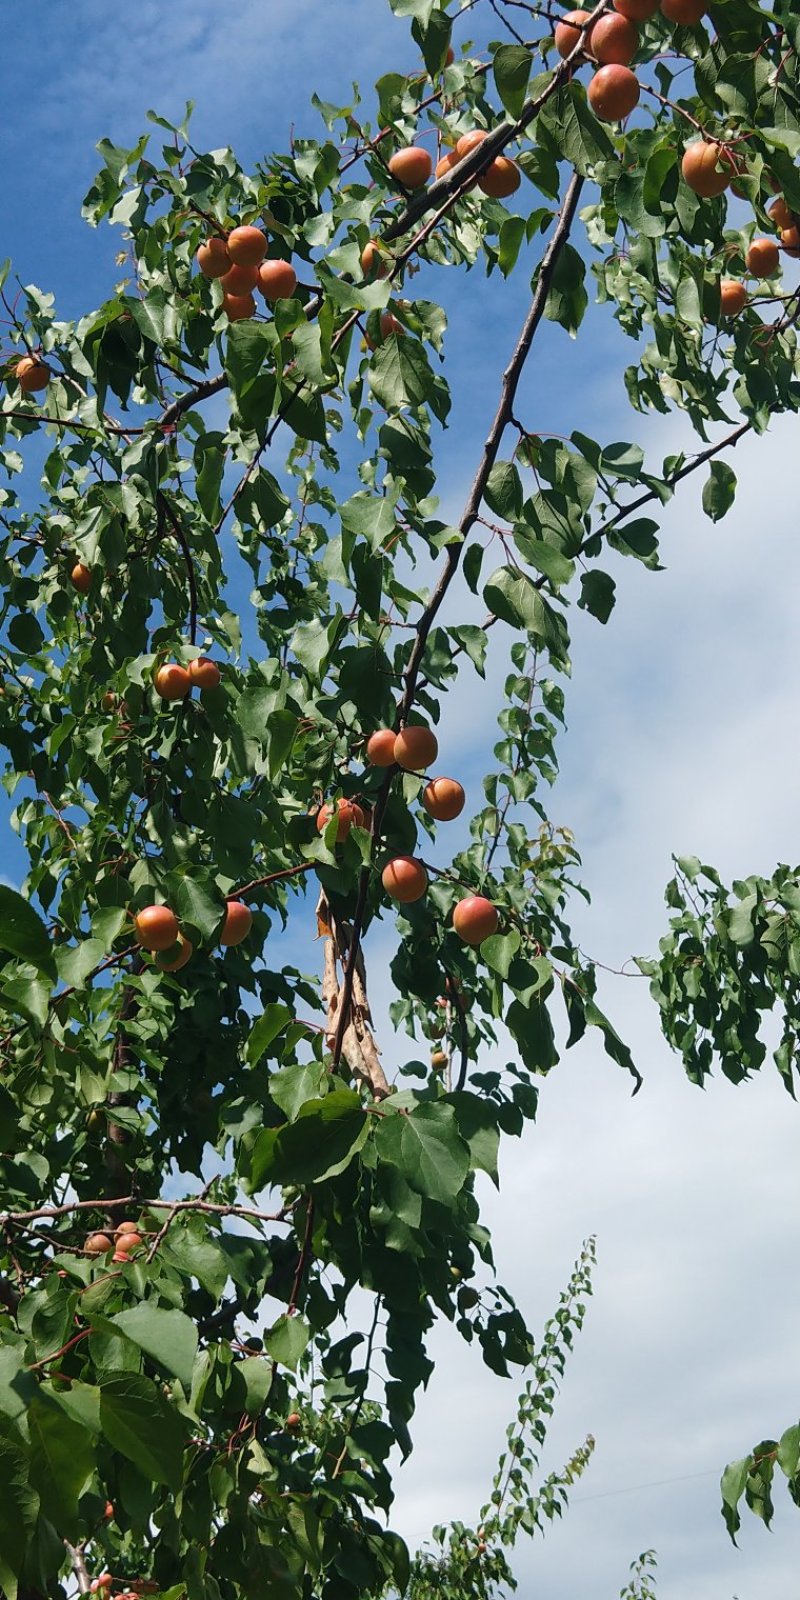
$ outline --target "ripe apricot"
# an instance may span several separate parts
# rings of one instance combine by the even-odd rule
[[[117,1235],[129,1233],[139,1233],[139,1224],[131,1220],[124,1220],[117,1225],[116,1232]]]
[[[684,180],[694,193],[705,198],[715,197],[723,193],[730,181],[730,170],[718,171],[722,151],[718,144],[700,139],[689,144],[684,152],[681,169]]]
[[[343,842],[348,836],[353,825],[364,827],[366,823],[366,816],[362,807],[355,802],[340,797],[336,804],[336,811],[338,818],[336,837],[336,842]],[[316,828],[321,834],[334,815],[334,806],[325,803],[317,814]]]
[[[398,150],[390,159],[388,163],[389,173],[407,188],[414,189],[422,187],[430,178],[432,170],[432,159],[428,150],[421,146],[412,145]]]
[[[154,682],[157,693],[165,700],[174,701],[185,698],[191,687],[191,679],[189,671],[179,663],[173,662],[165,662],[157,670],[154,676]]]
[[[225,239],[220,237],[210,237],[201,244],[196,253],[196,258],[200,272],[207,278],[212,279],[224,277],[232,264]]]
[[[613,64],[600,67],[588,87],[588,98],[593,110],[600,120],[611,122],[620,121],[627,117],[639,102],[640,88],[637,77],[628,67]]]
[[[661,0],[661,11],[664,17],[677,24],[685,26],[696,26],[707,12],[707,0]]]
[[[286,1419],[286,1427],[292,1430],[297,1429],[301,1423],[301,1415],[297,1412],[291,1412]]]
[[[472,946],[477,946],[486,938],[496,932],[499,920],[498,912],[493,904],[485,896],[467,896],[457,903],[453,911],[453,927],[462,941]]]
[[[219,937],[222,945],[230,947],[240,944],[248,935],[252,926],[253,918],[251,911],[244,902],[236,900],[227,901],[226,917]]]
[[[73,586],[80,594],[85,595],[89,592],[92,582],[92,570],[82,562],[78,562],[73,567],[70,573],[70,580]]]
[[[783,197],[779,196],[768,208],[768,212],[776,227],[781,232],[794,226],[794,215]]]
[[[449,1058],[446,1052],[439,1050],[431,1052],[431,1067],[436,1071],[442,1071],[447,1067]]]
[[[297,274],[291,263],[282,259],[264,260],[258,271],[258,288],[266,300],[272,303],[284,298],[291,298],[294,294],[297,284]]]
[[[168,952],[158,952],[155,956],[155,963],[163,972],[172,973],[181,970],[189,961],[193,953],[193,944],[183,935],[179,933],[178,938],[179,949],[176,955],[170,956]]]
[[[800,255],[800,230],[796,224],[782,230],[780,235],[782,251],[791,257],[796,258]]]
[[[201,689],[212,689],[217,687],[221,680],[220,668],[211,659],[205,656],[200,656],[188,664],[188,672],[191,684]]]
[[[252,318],[256,311],[256,304],[252,293],[237,295],[225,293],[222,308],[231,322]]]
[[[478,179],[478,185],[483,192],[493,198],[507,198],[519,188],[521,181],[520,170],[513,160],[502,155],[494,159]]]
[[[410,725],[403,729],[395,738],[394,751],[394,761],[406,770],[421,771],[435,760],[438,753],[438,742],[432,731],[423,725]]]
[[[410,856],[399,856],[388,862],[382,873],[382,885],[390,897],[403,904],[415,902],[425,894],[428,886],[428,877],[422,862]]]
[[[256,265],[243,265],[234,263],[220,280],[221,286],[226,295],[241,296],[245,295],[254,289],[258,283],[259,269]]]
[[[732,317],[738,315],[744,308],[749,300],[746,288],[738,279],[722,279],[720,283],[720,311],[723,316]]]
[[[251,224],[234,228],[228,237],[227,248],[230,258],[234,263],[244,266],[258,266],[266,255],[267,247],[267,239],[261,230]]]
[[[14,370],[15,377],[23,393],[28,394],[45,389],[50,379],[51,373],[49,368],[45,362],[38,358],[26,356],[17,363]]]
[[[459,137],[455,149],[455,154],[458,161],[463,159],[482,142],[487,138],[487,130],[475,129]]]
[[[115,1515],[115,1508],[112,1502],[107,1501],[104,1510],[104,1520],[109,1521],[114,1519]]]
[[[446,175],[450,172],[460,159],[455,149],[446,152],[438,161],[435,170],[435,178],[438,179]]]
[[[748,270],[756,277],[768,277],[775,273],[779,266],[780,254],[778,244],[768,238],[755,238],[747,250],[745,259]]]
[[[112,1257],[112,1262],[123,1263],[127,1263],[128,1259],[128,1252],[120,1250],[115,1250]],[[118,1596],[116,1600],[123,1600],[123,1596]]]
[[[92,1255],[101,1255],[106,1253],[112,1249],[112,1241],[104,1232],[95,1232],[88,1236],[85,1243],[85,1250]]]
[[[394,730],[389,728],[382,728],[373,733],[367,742],[366,751],[366,758],[369,763],[378,767],[386,768],[395,764],[394,748],[397,735]]]
[[[389,265],[381,255],[376,240],[368,240],[361,253],[361,265],[365,278],[383,279],[388,275]]]
[[[136,1250],[142,1243],[141,1235],[138,1232],[132,1231],[117,1236],[115,1254],[114,1259],[118,1259],[120,1255],[125,1258]]]
[[[558,54],[564,59],[570,56],[580,41],[582,28],[590,21],[591,14],[584,10],[576,10],[565,15],[558,23],[555,30],[555,44]],[[588,46],[588,34],[584,39],[583,47],[586,52]]]
[[[644,21],[652,17],[658,8],[659,0],[613,0],[614,8],[616,12],[630,20],[636,22]]]
[[[591,53],[601,65],[613,64],[628,65],[638,50],[640,41],[638,30],[634,22],[620,15],[608,14],[600,18],[594,25],[591,31]]]
[[[422,794],[422,802],[425,809],[432,818],[441,821],[453,820],[462,812],[465,802],[465,793],[463,788],[456,780],[445,777],[436,777],[428,782]]]
[[[134,922],[135,935],[142,948],[152,951],[161,951],[170,949],[177,942],[179,931],[178,919],[169,907],[161,905],[150,905],[135,915]]]

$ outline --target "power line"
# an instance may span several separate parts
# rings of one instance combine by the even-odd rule
[[[709,1469],[703,1472],[679,1476],[664,1480],[656,1480],[623,1488],[604,1491],[592,1495],[570,1498],[570,1506],[595,1500],[632,1493],[657,1487],[661,1487],[718,1475],[717,1469]]]

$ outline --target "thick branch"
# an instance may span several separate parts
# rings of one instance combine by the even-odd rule
[[[404,675],[404,691],[397,715],[398,724],[405,723],[414,700],[421,665],[430,628],[459,566],[464,545],[477,518],[489,475],[496,459],[502,437],[512,415],[518,384],[536,332],[542,319],[554,272],[573,223],[584,180],[575,172],[567,190],[558,225],[543,257],[532,302],[516,347],[503,377],[500,403],[485,444],[483,454],[459,525],[460,539],[447,547],[443,569],[432,595],[419,621],[415,640]],[[340,998],[340,1008],[333,1048],[334,1067],[340,1061],[351,1008],[357,960],[362,935],[371,871],[370,865],[362,869],[352,927],[351,949]],[[387,773],[378,796],[373,817],[373,841],[379,840],[392,780],[392,768]]]
[[[78,1585],[79,1593],[85,1594],[90,1592],[91,1582],[82,1551],[71,1544],[65,1538],[64,1542]]]

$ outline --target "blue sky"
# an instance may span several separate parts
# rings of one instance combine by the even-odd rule
[[[796,1415],[796,1218],[798,1211],[797,1113],[776,1082],[693,1091],[663,1046],[643,985],[607,978],[605,1002],[636,1049],[647,1083],[633,1103],[623,1077],[588,1040],[547,1080],[538,1129],[507,1155],[500,1198],[486,1192],[501,1273],[535,1327],[548,1315],[584,1235],[599,1233],[598,1292],[557,1412],[556,1443],[563,1456],[591,1428],[599,1439],[596,1459],[563,1526],[519,1559],[522,1583],[559,1600],[607,1600],[619,1592],[630,1559],[651,1544],[660,1551],[662,1600],[749,1600],[793,1592],[800,1519],[781,1501],[773,1536],[747,1523],[738,1554],[729,1547],[718,1513],[717,1470]],[[698,484],[689,483],[665,518],[667,572],[658,575],[618,562],[619,605],[607,630],[585,615],[574,615],[574,671],[554,814],[577,831],[595,904],[579,921],[586,949],[612,966],[658,941],[670,852],[695,850],[731,876],[795,859],[797,828],[794,686],[800,674],[790,539],[796,521],[795,424],[786,422],[735,458],[741,486],[735,512],[717,529],[701,517]],[[381,0],[246,0],[232,10],[201,0],[145,0],[125,15],[93,0],[62,7],[46,2],[4,13],[5,97],[0,143],[4,227],[0,255],[12,254],[20,279],[55,291],[63,315],[79,315],[107,296],[115,280],[113,230],[91,231],[80,219],[80,203],[97,166],[95,140],[134,143],[149,106],[177,119],[187,98],[197,100],[192,136],[205,149],[231,143],[244,164],[316,124],[309,95],[344,101],[352,84],[416,62],[407,29]],[[401,1479],[396,1521],[410,1539],[422,1538],[434,1517],[472,1514],[482,1498],[515,1396],[445,1329],[436,1335],[437,1372],[418,1419],[418,1448]],[[457,402],[438,457],[444,516],[459,515],[528,295],[523,270],[507,286],[478,272],[435,286],[449,314],[448,367]],[[548,326],[517,409],[528,427],[647,442],[656,460],[687,441],[679,419],[644,421],[628,410],[620,376],[633,348],[600,312],[577,342]],[[484,768],[475,743],[492,739],[507,643],[497,629],[485,687],[470,675],[446,708],[441,741],[450,768],[474,783]],[[389,1066],[404,1058],[387,1031],[384,973],[392,945],[387,927],[367,951]],[[0,868],[16,876],[20,858],[6,828],[0,837]],[[471,12],[455,30],[460,39],[478,20]]]

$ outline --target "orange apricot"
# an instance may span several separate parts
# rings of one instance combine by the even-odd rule
[[[88,1236],[85,1243],[85,1247],[86,1252],[92,1255],[101,1255],[106,1253],[112,1249],[112,1241],[104,1232],[95,1232]]]
[[[273,303],[280,299],[293,297],[297,284],[297,274],[290,262],[282,259],[273,259],[263,261],[258,271],[258,288],[266,300]]]
[[[369,763],[378,767],[386,768],[395,764],[394,748],[397,735],[393,729],[387,728],[381,728],[372,734],[368,740],[366,748],[366,758]]]
[[[626,66],[612,64],[600,67],[588,86],[588,98],[593,110],[600,120],[610,122],[621,121],[629,115],[638,103],[640,96],[640,86],[635,74]]]
[[[348,836],[353,825],[365,827],[367,819],[364,809],[356,802],[341,798],[336,803],[335,809],[338,819],[336,837],[336,842],[343,842]],[[317,831],[322,834],[334,815],[334,807],[330,804],[324,804],[318,813],[316,823]]]
[[[731,317],[738,315],[744,308],[749,300],[746,288],[738,279],[722,279],[720,283],[720,311],[722,316]]]
[[[637,52],[640,43],[638,30],[634,22],[620,15],[616,15],[612,13],[601,17],[593,26],[591,32],[591,53],[601,65],[613,64],[628,65]]]
[[[189,663],[188,672],[191,684],[201,689],[212,689],[217,687],[221,680],[220,668],[211,659],[205,656],[200,656]]]
[[[430,816],[436,820],[443,821],[455,819],[463,810],[465,802],[465,793],[463,787],[456,780],[445,777],[436,777],[428,782],[422,794],[422,804]]]
[[[256,311],[256,305],[252,293],[237,295],[225,293],[222,308],[231,322],[252,318]]]
[[[463,942],[476,947],[486,938],[496,932],[499,920],[497,909],[489,900],[482,896],[467,896],[457,903],[453,911],[453,925],[456,932]]]
[[[383,279],[387,276],[389,269],[388,262],[381,256],[377,242],[373,239],[369,239],[361,252],[361,266],[365,278]]]
[[[748,270],[756,277],[767,277],[772,275],[777,271],[780,260],[780,253],[778,245],[772,240],[765,238],[756,238],[751,243],[746,253],[745,259]]]
[[[177,954],[170,956],[169,951],[155,953],[155,963],[163,972],[172,973],[181,970],[189,961],[193,953],[193,945],[184,935],[179,933],[177,941],[179,946]]]
[[[478,179],[478,185],[483,192],[490,197],[502,199],[511,195],[519,188],[521,181],[520,171],[514,160],[501,155],[493,160]]]
[[[580,41],[582,29],[590,20],[591,13],[584,10],[578,9],[565,15],[558,23],[555,30],[555,44],[558,54],[564,59],[570,56]],[[585,35],[583,46],[585,52],[588,48],[589,36]]]
[[[138,943],[145,949],[151,951],[161,951],[168,950],[177,942],[179,934],[178,919],[169,907],[162,905],[152,905],[144,908],[134,918],[134,930]]]
[[[227,249],[231,260],[238,265],[247,266],[258,266],[266,255],[267,247],[267,240],[263,232],[255,226],[247,225],[234,228],[228,236]]]
[[[432,730],[423,725],[414,724],[406,727],[397,734],[394,745],[394,761],[405,770],[421,771],[435,760],[438,753],[438,742]]]
[[[232,264],[225,239],[221,237],[210,237],[201,244],[196,253],[196,258],[200,272],[208,279],[222,278],[230,268]]]
[[[154,676],[154,682],[157,693],[165,700],[174,701],[185,698],[191,687],[191,679],[189,671],[179,663],[173,662],[164,662],[157,670]]]
[[[455,155],[459,162],[488,137],[488,130],[474,129],[459,138],[455,147]]]
[[[691,143],[686,147],[682,160],[681,170],[684,180],[694,193],[705,198],[715,197],[723,193],[730,181],[730,170],[718,170],[722,153],[719,144],[700,139]]]
[[[438,161],[435,170],[435,178],[438,179],[448,174],[458,162],[460,158],[455,149],[446,152]]]
[[[414,903],[425,894],[428,886],[427,872],[422,862],[410,856],[399,856],[389,861],[382,871],[382,883],[385,890],[390,897],[402,904]]]
[[[242,296],[253,290],[258,283],[259,269],[256,265],[245,265],[234,263],[220,280],[221,286],[226,295]]]
[[[236,900],[227,901],[226,917],[219,937],[221,944],[227,947],[236,946],[244,940],[251,930],[253,919],[252,913],[244,902]]]
[[[614,8],[617,13],[630,20],[636,22],[644,21],[653,16],[658,8],[659,0],[613,0]]]
[[[707,0],[661,0],[660,8],[663,16],[674,23],[685,26],[694,26],[698,24],[707,12],[708,6]]]
[[[14,369],[14,375],[23,393],[28,394],[45,389],[51,377],[50,369],[44,361],[36,357],[26,356],[17,363]]]
[[[781,232],[794,226],[794,215],[783,197],[779,196],[768,208],[768,212],[776,227]]]
[[[70,580],[73,586],[80,594],[85,595],[89,592],[92,582],[92,572],[90,568],[82,562],[78,562],[72,568],[70,574]]]
[[[398,150],[390,159],[388,163],[389,173],[407,188],[414,189],[422,187],[430,178],[433,164],[430,154],[424,147],[412,145]]]
[[[796,224],[786,228],[782,229],[780,234],[781,248],[786,254],[793,258],[800,257],[800,230]]]

